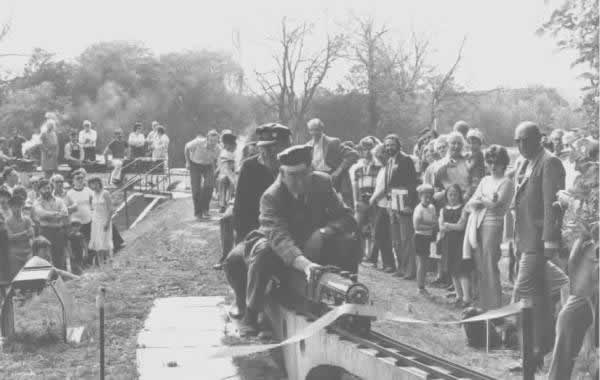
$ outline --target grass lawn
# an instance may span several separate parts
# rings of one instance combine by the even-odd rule
[[[95,298],[99,285],[107,288],[106,317],[106,370],[108,379],[137,379],[135,351],[137,335],[142,326],[155,298],[169,296],[227,295],[228,291],[222,272],[211,269],[218,253],[218,227],[216,222],[200,224],[193,219],[189,199],[168,202],[160,206],[132,231],[124,232],[127,247],[116,255],[111,268],[88,270],[80,280],[66,283],[76,300],[75,325],[85,325],[84,338],[80,344],[67,344],[61,341],[61,326],[57,301],[49,293],[45,293],[22,306],[15,305],[16,336],[5,344],[0,355],[0,379],[80,379],[99,378],[98,319]]]

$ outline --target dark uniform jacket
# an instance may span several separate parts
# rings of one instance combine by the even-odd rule
[[[259,220],[260,226],[257,232],[266,237],[272,249],[283,261],[286,265],[290,266],[296,257],[303,254],[301,249],[315,230],[329,225],[340,231],[352,230],[355,226],[352,212],[342,201],[334,189],[329,174],[316,171],[310,174],[309,192],[300,199],[295,198],[279,178],[266,190],[261,199]]]
[[[268,168],[259,161],[259,155],[246,159],[242,164],[239,175],[234,202],[233,211],[233,218],[234,228],[237,237],[236,240],[240,241],[251,231],[258,228],[259,206],[261,197],[265,190],[272,184],[275,179],[275,174]]]

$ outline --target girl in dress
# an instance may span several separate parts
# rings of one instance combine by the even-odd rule
[[[439,219],[440,237],[440,244],[447,259],[447,270],[451,277],[457,295],[456,302],[456,307],[468,307],[471,303],[471,289],[470,278],[474,265],[472,259],[464,259],[462,251],[467,215],[464,209],[462,190],[459,185],[453,184],[447,188],[445,192],[446,204],[441,210]]]
[[[23,206],[25,201],[22,197],[17,195],[12,197],[8,203],[11,210],[11,216],[6,222],[6,226],[9,244],[9,264],[10,278],[12,279],[22,268],[30,257],[31,251],[31,240],[34,236],[34,230],[32,222],[30,218],[22,215]]]
[[[105,262],[107,257],[112,254],[113,245],[112,238],[111,218],[113,211],[112,202],[109,193],[103,189],[102,180],[98,177],[89,179],[88,184],[93,191],[92,200],[92,211],[91,234],[89,245],[89,251],[96,251],[97,259],[97,263],[101,264]]]

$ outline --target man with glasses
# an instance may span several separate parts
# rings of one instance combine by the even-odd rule
[[[514,292],[522,299],[532,305],[534,320],[534,348],[536,365],[543,366],[543,358],[552,348],[553,315],[548,280],[545,274],[546,263],[555,257],[560,246],[562,219],[562,212],[555,207],[558,191],[565,188],[565,171],[560,160],[542,146],[542,134],[537,124],[527,121],[519,124],[515,132],[515,141],[522,156],[515,173],[515,194],[511,205],[515,213],[515,242],[517,251],[522,253]]]

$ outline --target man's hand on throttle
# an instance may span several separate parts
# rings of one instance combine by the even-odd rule
[[[320,265],[312,262],[304,269],[305,273],[308,283],[313,283],[317,281],[320,277],[324,269],[325,268]]]

